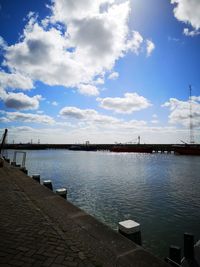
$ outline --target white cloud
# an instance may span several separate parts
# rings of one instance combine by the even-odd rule
[[[11,108],[19,110],[25,110],[38,109],[39,107],[39,102],[42,98],[41,95],[37,95],[33,97],[30,97],[22,93],[9,93],[3,98],[5,105],[9,108]]]
[[[146,40],[146,46],[147,56],[150,56],[155,48],[155,44],[150,40]]]
[[[85,115],[92,112],[93,114],[93,111],[91,110],[82,110],[75,107],[66,107],[60,110],[60,115],[65,116],[71,117],[77,119],[82,119],[86,116]]]
[[[52,124],[54,123],[54,119],[49,116],[45,115],[34,114],[30,113],[14,112],[5,112],[5,118],[6,118],[8,122],[28,122],[32,123],[47,124]]]
[[[99,14],[99,10],[102,5],[106,3],[109,7],[109,4],[112,4],[116,1],[112,0],[94,0],[96,1],[90,0],[85,0],[84,2],[80,0],[67,0],[69,1],[61,0],[53,0],[53,5],[50,7],[52,11],[53,15],[51,19],[53,21],[58,21],[62,22],[67,25],[70,21],[74,20],[83,19],[87,17],[91,16],[91,14]]]
[[[151,120],[151,123],[156,124],[160,123],[159,122],[158,120]]]
[[[54,100],[51,104],[54,106],[58,106],[58,103],[55,101]]]
[[[49,85],[62,85],[68,87],[73,87],[77,86],[81,83],[87,83],[92,81],[94,77],[101,74],[105,70],[110,70],[113,66],[116,60],[120,57],[126,41],[128,29],[127,22],[129,11],[129,6],[128,1],[123,3],[113,4],[103,13],[100,12],[99,8],[102,1],[88,1],[88,6],[92,8],[87,9],[84,1],[83,16],[79,16],[79,13],[75,14],[77,10],[80,11],[78,7],[83,5],[81,0],[72,4],[75,8],[73,19],[67,16],[68,13],[73,14],[73,9],[65,13],[65,10],[69,8],[70,1],[66,1],[56,0],[54,6],[60,6],[59,13],[56,8],[52,8],[53,13],[52,18],[56,21],[67,23],[67,30],[64,34],[52,26],[48,31],[41,26],[32,18],[26,27],[20,42],[8,47],[5,56],[5,64],[12,70],[19,71],[29,75],[32,79],[41,81]],[[78,19],[74,20],[77,15]]]
[[[97,85],[101,85],[104,84],[104,78],[102,77],[98,77],[97,79],[93,81],[93,84]]]
[[[3,123],[8,123],[10,121],[5,117],[0,117],[0,122]]]
[[[137,54],[140,52],[143,39],[139,32],[133,31],[130,38],[128,26],[128,19],[130,12],[130,0],[124,0],[119,1],[109,0],[84,0],[84,4],[82,0],[53,0],[50,7],[51,11],[51,15],[47,17],[40,23],[37,16],[32,13],[28,15],[28,22],[18,43],[6,47],[4,64],[13,73],[29,80],[26,87],[20,89],[33,88],[32,81],[38,80],[50,86],[59,85],[67,87],[76,87],[80,93],[85,93],[91,95],[98,95],[98,90],[91,86],[105,75],[106,72],[110,72],[119,58],[125,56],[126,52],[130,51]],[[20,86],[11,83],[10,86],[15,88]]]
[[[196,30],[200,29],[200,15],[199,17],[200,11],[200,1],[198,0],[189,0],[191,1],[185,0],[171,0],[171,4],[175,4],[174,13],[175,16],[178,20],[183,22],[189,24]]]
[[[136,31],[133,31],[132,34],[131,38],[128,40],[125,48],[125,51],[130,51],[136,53],[134,54],[139,54],[139,52],[141,48],[141,46],[144,40],[140,33]]]
[[[86,95],[93,96],[97,96],[99,93],[98,88],[96,86],[88,84],[81,84],[78,86],[78,90],[81,94]]]
[[[163,107],[167,107],[170,109],[169,122],[170,123],[174,124],[178,124],[182,125],[186,127],[189,127],[190,123],[190,105],[189,101],[181,101],[175,98],[170,98],[168,102],[167,102],[162,105]],[[192,102],[192,123],[194,127],[200,127],[200,97],[192,97],[191,104]]]
[[[108,77],[108,79],[114,80],[118,78],[119,77],[119,73],[117,72],[112,72]]]
[[[0,49],[5,50],[7,48],[7,44],[3,38],[4,37],[0,36]]]
[[[37,114],[43,114],[45,112],[42,110],[37,110],[37,112],[36,110]]]
[[[0,86],[0,99],[4,99],[7,95],[6,91]]]
[[[92,109],[81,109],[74,107],[65,107],[60,111],[60,115],[70,118],[79,120],[83,120],[89,122],[97,123],[99,124],[103,123],[107,124],[114,123],[118,122],[119,120],[113,117],[99,114],[96,110]]]
[[[127,130],[140,129],[142,128],[140,127],[146,127],[146,123],[145,121],[141,121],[135,120],[127,121],[111,116],[104,115],[97,112],[96,110],[92,109],[81,109],[74,107],[65,107],[60,111],[60,115],[64,118],[65,116],[69,120],[71,121],[72,125],[75,124],[77,129],[81,130],[88,129],[88,131],[100,129],[106,131],[110,131],[112,132],[117,130],[119,132],[123,132]],[[100,131],[97,135],[101,135]]]
[[[97,98],[97,101],[100,102],[100,107],[101,107],[108,110],[112,110],[118,113],[125,113],[129,114],[135,112],[133,111],[137,111],[150,107],[151,105],[150,101],[145,98],[144,97],[139,95],[136,93],[125,93],[124,97],[122,98],[118,97],[114,98],[109,97],[105,98]]]
[[[34,86],[32,80],[27,76],[25,76],[19,73],[8,73],[0,71],[0,87],[5,88],[19,89],[24,90],[29,90],[33,88],[34,88]]]
[[[175,37],[168,36],[168,41],[179,42],[181,40],[179,38],[175,38]]]
[[[184,35],[192,37],[199,35],[200,35],[200,31],[196,30],[189,30],[188,28],[184,28],[183,32],[184,34]]]

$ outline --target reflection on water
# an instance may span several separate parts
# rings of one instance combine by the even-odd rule
[[[200,169],[200,157],[193,157],[158,154],[139,154],[100,152],[68,151],[69,150],[44,150],[42,151],[27,151],[27,162],[26,166],[30,174],[37,173],[41,174],[41,179],[52,179],[54,188],[67,187],[69,192],[68,199],[75,204],[111,227],[117,230],[117,223],[125,219],[133,219],[141,224],[142,230],[143,245],[154,253],[162,257],[168,256],[168,246],[172,244],[182,245],[183,232],[193,232],[199,239],[200,237]]]

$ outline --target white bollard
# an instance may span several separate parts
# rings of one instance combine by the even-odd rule
[[[142,245],[141,235],[141,231],[140,224],[132,220],[124,220],[126,221],[119,222],[118,225],[118,229],[119,233],[123,235],[134,242],[139,245]]]
[[[56,194],[64,198],[65,200],[67,197],[67,189],[65,188],[61,188],[56,190]]]

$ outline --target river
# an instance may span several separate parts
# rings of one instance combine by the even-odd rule
[[[41,175],[41,180],[52,179],[54,189],[65,187],[68,189],[68,200],[111,227],[116,230],[118,222],[128,219],[133,219],[141,224],[142,234],[143,246],[155,254],[163,258],[168,255],[168,248],[171,244],[183,246],[183,232],[193,232],[196,238],[200,238],[200,157],[190,156],[178,156],[171,154],[148,154],[126,153],[95,152],[60,150],[28,150],[27,155],[26,166],[30,175],[37,173]],[[13,151],[8,151],[12,160]]]

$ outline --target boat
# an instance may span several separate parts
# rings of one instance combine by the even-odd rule
[[[97,151],[97,150],[96,146],[88,145],[82,144],[84,145],[72,145],[68,148],[69,150],[80,151]]]
[[[120,144],[122,143],[113,146],[112,145],[110,149],[108,149],[112,152],[127,153],[152,153],[153,149],[152,146],[144,144],[140,144],[140,136],[138,136],[138,140],[137,143],[133,144],[132,143]]]
[[[134,145],[120,144],[118,145],[116,145],[110,148],[111,153],[112,152],[127,153],[152,153],[153,150],[151,146],[138,144]]]
[[[200,156],[200,145],[196,144],[185,144],[183,145],[178,145],[174,146],[174,153],[180,155],[193,155]]]

